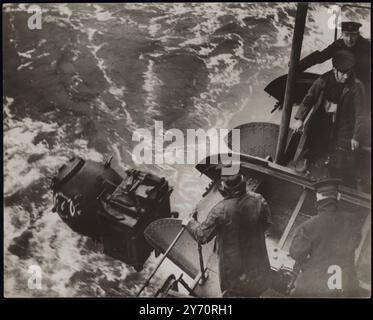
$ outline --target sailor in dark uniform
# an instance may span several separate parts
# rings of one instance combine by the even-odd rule
[[[238,174],[230,177],[222,182],[224,197],[209,213],[205,221],[200,223],[193,219],[188,219],[183,221],[189,233],[201,244],[207,243],[215,237],[218,251],[219,267],[220,287],[224,297],[258,297],[271,285],[271,270],[265,242],[265,232],[270,224],[270,213],[268,205],[261,195],[253,192],[246,192],[246,182],[242,175]]]
[[[325,159],[327,164],[329,177],[342,178],[346,184],[355,187],[356,182],[355,157],[357,150],[361,145],[365,128],[364,97],[364,87],[354,74],[355,58],[349,51],[342,50],[335,53],[333,59],[333,70],[323,75],[314,82],[301,104],[295,116],[295,129],[303,132],[294,158],[298,171],[302,172],[312,163],[316,164],[321,159]],[[310,112],[310,120],[304,122]],[[299,166],[302,161],[307,164]]]
[[[345,211],[339,206],[339,200],[338,185],[340,181],[336,179],[330,179],[321,181],[315,184],[317,203],[317,215],[309,219],[298,227],[289,250],[290,256],[295,260],[301,271],[296,281],[292,296],[299,297],[359,297],[359,285],[355,265],[355,250],[358,246],[361,238],[359,226],[356,222],[356,218],[353,213]]]

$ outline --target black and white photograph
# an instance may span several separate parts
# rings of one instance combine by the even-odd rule
[[[370,299],[371,292],[371,3],[243,2],[196,2],[132,3],[7,3],[2,6],[3,95],[3,295],[6,299],[23,298],[158,298],[201,298],[308,299],[313,298]],[[136,312],[140,315],[159,314],[168,317],[180,311],[171,308],[153,309],[146,304]],[[221,315],[222,309],[206,303],[201,313]],[[223,312],[230,315],[232,306],[225,305]]]

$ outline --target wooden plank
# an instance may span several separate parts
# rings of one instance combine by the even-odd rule
[[[303,204],[307,194],[307,189],[304,189],[289,220],[287,225],[283,233],[278,245],[281,249],[283,248],[285,243],[287,239],[291,229],[293,226],[298,215]]]

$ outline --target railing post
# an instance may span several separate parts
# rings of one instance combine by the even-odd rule
[[[200,268],[201,276],[200,283],[201,285],[205,282],[207,278],[205,272],[204,266],[203,257],[202,245],[197,241],[198,249],[199,258]],[[194,218],[197,222],[198,220],[197,215],[194,215]]]
[[[207,278],[205,272],[203,258],[202,245],[198,243],[198,248],[199,258],[201,273],[201,284],[203,284],[206,280]]]
[[[160,266],[166,258],[175,245],[182,235],[186,229],[182,224],[182,228],[177,235],[166,251],[161,259],[149,277],[139,291],[136,296],[140,296],[140,295],[145,288],[149,285],[150,281],[153,277],[159,268]]]
[[[300,57],[304,32],[307,13],[308,7],[308,3],[298,3],[297,6],[296,18],[292,43],[291,54],[288,74],[284,99],[284,104],[282,114],[281,122],[276,152],[275,163],[281,164],[281,162],[286,146],[288,134],[290,120],[292,111],[292,107],[293,101],[292,102],[293,91],[296,79],[297,73],[297,69]]]

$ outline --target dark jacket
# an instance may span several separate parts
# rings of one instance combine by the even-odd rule
[[[346,83],[343,89],[342,94],[339,100],[337,114],[337,124],[343,124],[344,128],[340,128],[340,132],[343,132],[343,137],[339,136],[338,138],[345,141],[345,145],[348,146],[352,138],[360,142],[364,134],[365,113],[364,112],[364,89],[362,84],[356,77],[351,76]],[[295,119],[304,121],[312,109],[309,120],[305,124],[303,133],[293,160],[297,161],[304,150],[306,143],[309,139],[328,139],[331,137],[310,137],[310,132],[318,132],[318,116],[321,108],[323,108],[325,101],[325,88],[328,81],[334,81],[334,75],[332,71],[330,71],[319,78],[313,83],[304,99],[303,100],[295,116]],[[348,112],[343,120],[339,117],[339,113],[344,110],[353,110],[352,114]]]
[[[328,198],[318,202],[317,206],[318,214],[302,224],[297,229],[289,251],[291,257],[296,260],[301,267],[302,272],[296,281],[296,285],[292,295],[300,297],[357,297],[359,288],[358,283],[354,260],[355,258],[355,251],[361,239],[359,227],[353,214],[339,209],[337,200]],[[340,267],[342,279],[342,290],[331,290],[328,286],[328,279],[333,275],[335,271],[328,268],[335,265]]]
[[[210,212],[204,222],[200,223],[192,219],[187,226],[187,229],[197,241],[203,244],[208,242],[216,236],[216,242],[218,250],[220,286],[222,291],[240,288],[247,286],[244,295],[258,295],[265,290],[269,286],[270,276],[270,266],[266,248],[264,231],[268,228],[270,212],[267,203],[261,195],[252,192],[233,198],[226,198],[217,204]]]
[[[355,71],[357,78],[361,80],[364,84],[366,88],[370,87],[371,61],[371,44],[369,40],[364,38],[360,36],[357,41],[354,47],[347,47],[342,39],[338,39],[322,51],[316,51],[306,57],[299,62],[299,67],[300,71],[303,71],[314,65],[322,63],[332,58],[337,51],[342,50],[346,50],[350,52],[354,55],[356,62]]]

